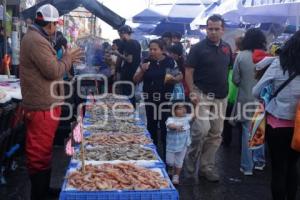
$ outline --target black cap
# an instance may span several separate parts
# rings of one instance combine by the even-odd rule
[[[133,33],[133,31],[131,27],[127,25],[125,25],[121,26],[118,30],[119,33],[125,33],[129,34]]]

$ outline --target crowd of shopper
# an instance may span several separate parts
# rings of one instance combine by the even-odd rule
[[[300,154],[290,148],[293,131],[296,106],[300,99],[300,61],[300,31],[295,33],[269,62],[260,63],[266,56],[271,57],[267,52],[267,43],[263,32],[255,28],[248,29],[244,36],[236,39],[237,48],[233,54],[229,44],[222,40],[225,27],[224,19],[219,15],[211,15],[207,21],[207,37],[191,47],[187,56],[181,41],[181,34],[168,32],[163,34],[161,38],[149,41],[149,57],[141,58],[141,45],[131,37],[133,31],[130,26],[124,25],[118,29],[120,38],[114,40],[110,48],[109,44],[104,50],[99,58],[91,62],[105,63],[111,70],[111,83],[122,80],[120,93],[129,97],[134,106],[138,105],[135,99],[135,86],[142,82],[142,102],[146,109],[147,126],[155,145],[161,145],[163,150],[160,155],[170,168],[170,173],[174,184],[179,184],[180,174],[183,168],[185,179],[196,183],[201,176],[212,182],[218,182],[220,177],[216,163],[216,154],[222,142],[226,146],[230,146],[232,127],[240,127],[241,143],[240,171],[245,175],[253,175],[253,170],[263,170],[266,164],[270,164],[272,168],[271,188],[274,200],[295,200],[297,188],[297,161]],[[78,48],[69,48],[62,34],[56,35],[56,25],[59,15],[57,9],[50,4],[46,4],[38,9],[34,23],[29,28],[22,40],[20,58],[20,76],[27,131],[26,136],[26,149],[27,165],[31,182],[31,200],[43,199],[49,190],[51,166],[52,145],[61,112],[60,103],[64,100],[55,98],[51,92],[55,92],[55,97],[63,95],[63,87],[57,83],[54,88],[50,86],[53,82],[61,80],[68,75],[73,64],[79,61],[84,53]],[[262,92],[266,86],[271,86],[273,95],[286,80],[291,80],[266,106],[267,117],[266,144],[255,150],[248,147],[251,128],[251,120]],[[270,152],[271,163],[266,163],[265,150]],[[263,69],[258,77],[257,70]],[[57,117],[53,119],[49,112]],[[231,118],[224,121],[226,115]]]

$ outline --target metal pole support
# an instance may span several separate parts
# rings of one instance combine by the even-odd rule
[[[7,37],[6,24],[7,20],[6,11],[6,7],[7,3],[6,5],[6,0],[3,0],[3,22],[4,38],[4,56],[7,52]]]

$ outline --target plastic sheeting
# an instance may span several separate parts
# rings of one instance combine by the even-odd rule
[[[200,35],[200,31],[198,30],[191,30],[189,24],[179,23],[175,23],[164,21],[163,21],[157,25],[155,29],[150,33],[154,35],[158,35],[160,36],[165,32],[178,32],[182,34],[183,35],[187,34],[188,35]]]
[[[283,24],[287,22],[288,22],[288,24],[294,25],[298,23],[297,21],[297,17],[299,17],[300,13],[300,1],[295,1],[297,2],[279,3],[266,5],[242,7],[237,10],[233,10],[226,13],[224,15],[238,14],[242,17],[244,22],[253,23],[278,23]]]
[[[156,4],[146,9],[134,16],[133,15],[132,21],[136,23],[157,23],[162,20],[167,18],[167,16],[169,13],[173,5],[171,4]]]
[[[209,6],[194,19],[191,23],[191,28],[194,29],[198,28],[198,26],[205,25],[208,18],[210,16],[214,14],[219,14],[223,16],[225,20],[230,22],[233,23],[239,23],[240,21],[240,13],[238,13],[239,8],[242,7],[241,2],[240,0],[224,0],[221,2],[222,1],[215,2]],[[231,10],[230,14],[227,13]]]
[[[178,23],[190,24],[199,14],[200,13],[205,10],[206,7],[205,6],[202,2],[201,0],[194,0],[190,1],[184,0],[177,0],[176,2],[170,11],[170,12],[168,15],[167,19],[169,22]]]
[[[296,17],[300,15],[300,2],[294,2],[292,3],[286,3],[276,4],[257,6],[250,7],[246,7],[242,10],[241,15],[243,16],[243,20],[247,22],[254,23],[270,22],[277,23],[283,23],[287,22],[294,25],[297,23]]]

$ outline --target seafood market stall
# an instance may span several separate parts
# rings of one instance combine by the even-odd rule
[[[165,166],[158,154],[149,133],[126,96],[107,94],[103,98],[95,100],[90,99],[86,105],[86,110],[83,119],[80,117],[66,146],[66,153],[72,156],[65,178],[60,196],[60,200],[90,199],[108,199],[112,200],[126,199],[139,200],[137,199],[150,200],[157,199],[170,200],[178,200],[178,193],[169,178],[165,170]]]
[[[6,182],[5,175],[8,171],[16,169],[16,163],[14,160],[14,156],[23,145],[24,138],[25,138],[23,117],[20,105],[22,99],[20,87],[20,80],[12,76],[8,77],[7,75],[0,75],[0,167],[1,171],[0,176],[0,184],[5,184]]]

